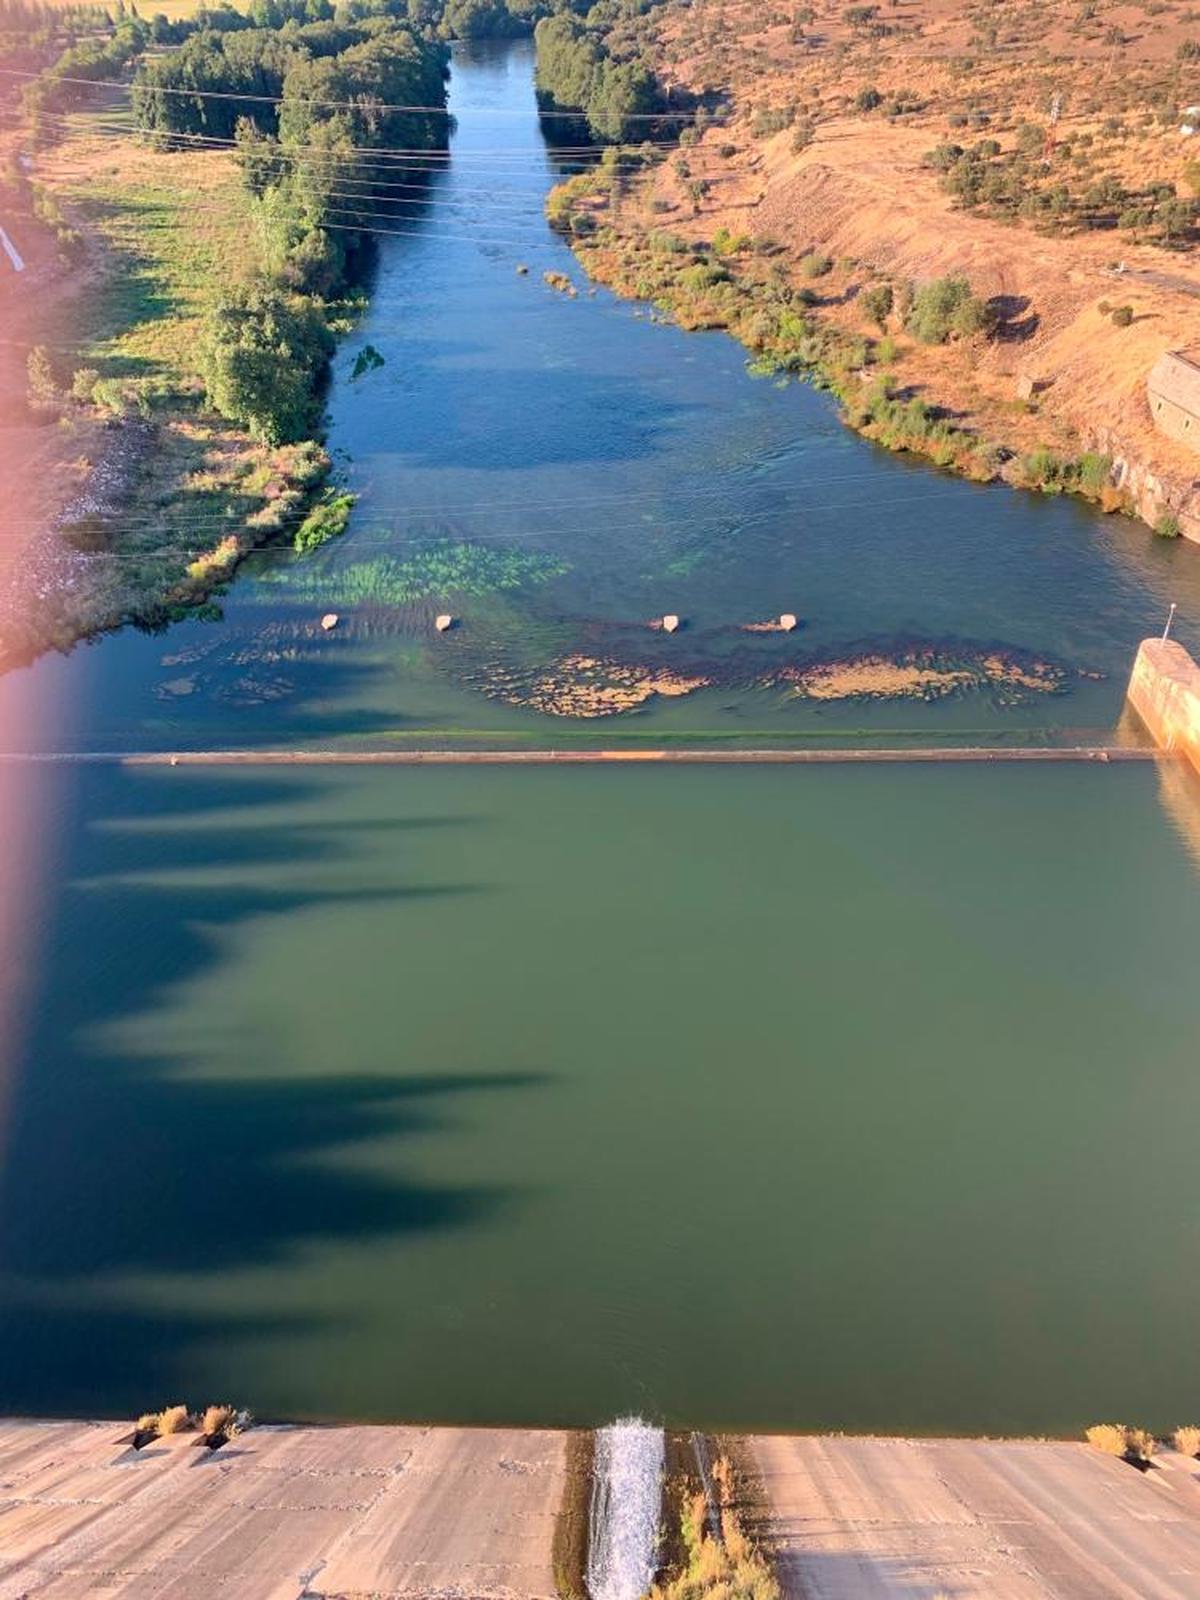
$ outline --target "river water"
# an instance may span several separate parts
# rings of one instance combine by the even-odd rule
[[[535,115],[530,47],[515,45],[457,57],[451,99],[460,120],[450,164],[412,215],[388,219],[371,311],[337,357],[329,445],[360,502],[350,535],[318,558],[268,553],[232,587],[222,624],[193,623],[149,639],[131,631],[0,680],[0,720],[17,716],[33,697],[71,710],[71,724],[43,715],[23,731],[26,744],[114,749],[256,744],[703,740],[1047,739],[1108,736],[1118,718],[1134,647],[1178,601],[1184,641],[1200,613],[1200,561],[1194,548],[1079,504],[963,482],[882,451],[844,429],[826,395],[747,376],[744,350],[722,334],[689,335],[651,323],[644,308],[587,289],[573,256],[543,221],[543,197],[556,176]],[[950,664],[1030,655],[1055,667],[1052,695],[991,685],[937,701],[818,702],[795,695],[781,678],[794,665],[915,649],[942,653]],[[587,720],[529,708],[574,674],[580,656],[645,680],[664,670],[711,687],[646,702],[636,714]],[[795,634],[746,634],[744,627],[789,611],[801,620]],[[545,271],[569,273],[581,292],[570,300],[542,282]],[[686,619],[673,639],[646,626],[669,611]],[[445,609],[462,618],[453,634],[437,636],[432,619]],[[448,550],[468,591],[444,586]],[[368,345],[386,364],[352,376]],[[344,619],[330,638],[317,625],[329,609]]]
[[[125,1414],[169,1401],[231,1399],[274,1415],[587,1423],[630,1412],[688,1425],[1005,1431],[1073,1429],[1104,1414],[1165,1426],[1192,1415],[1200,1290],[1194,1212],[1200,803],[1188,778],[1150,767],[736,769],[2,769],[7,847],[0,859],[0,971],[22,1003],[0,1014],[0,1410]],[[363,500],[351,533],[316,563],[264,558],[228,595],[225,622],[114,638],[3,681],[8,748],[576,738],[1063,738],[1112,732],[1133,646],[1175,597],[1197,618],[1197,555],[1074,505],[966,485],[883,455],[843,430],[821,395],[751,379],[729,340],[679,335],[605,295],[556,296],[540,275],[574,266],[539,218],[551,168],[534,117],[527,49],[458,57],[454,162],[384,250],[371,314],[339,358],[330,441]],[[902,642],[1060,663],[1059,693],[821,706],[755,683],[744,658],[896,650]],[[673,648],[714,686],[599,723],[548,715],[502,696],[572,653],[661,665]],[[738,624],[788,608],[805,618],[795,637],[741,635]],[[433,559],[468,578],[453,600],[416,581]],[[313,624],[334,591],[347,621],[327,640]],[[689,619],[674,641],[643,626],[668,607]],[[463,626],[437,640],[431,615],[452,602]],[[367,343],[385,364],[351,377]]]

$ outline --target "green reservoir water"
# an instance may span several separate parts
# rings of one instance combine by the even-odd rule
[[[1109,1413],[1165,1426],[1194,1409],[1200,1284],[1194,1174],[1200,898],[1188,836],[1171,823],[1155,768],[963,768],[177,771],[78,768],[57,774],[44,814],[58,846],[53,889],[27,927],[41,954],[31,1033],[10,1063],[0,1216],[0,1410],[128,1413],[171,1399],[230,1395],[265,1414],[584,1424],[633,1408],[678,1423],[781,1428],[1067,1430]]]
[[[173,1400],[233,1399],[264,1415],[592,1423],[632,1409],[690,1426],[1064,1432],[1106,1415],[1164,1427],[1195,1415],[1200,1269],[1196,1190],[1200,800],[1181,774],[1138,768],[125,769],[115,766],[0,769],[0,1411],[125,1415]],[[337,358],[329,442],[361,501],[348,535],[316,560],[265,554],[229,591],[223,621],[113,637],[0,679],[0,725],[6,750],[356,745],[1109,739],[1136,644],[1178,600],[1180,637],[1197,644],[1198,553],[1077,505],[964,484],[881,453],[844,430],[822,394],[749,378],[741,350],[720,335],[686,336],[605,295],[555,296],[540,275],[576,267],[540,212],[555,173],[535,118],[527,47],[457,55],[453,160],[382,250],[371,313]],[[1054,694],[985,687],[935,701],[812,703],[783,686],[790,665],[917,650],[951,662],[1049,663]],[[574,656],[709,682],[615,718],[552,716],[524,702]],[[746,635],[742,625],[789,609],[803,619],[795,635]],[[666,610],[687,618],[674,639],[645,626]],[[367,342],[386,364],[353,378]],[[327,638],[316,623],[331,603],[344,622]],[[462,619],[444,639],[431,626],[442,608]],[[4,1031],[8,980],[24,998]]]

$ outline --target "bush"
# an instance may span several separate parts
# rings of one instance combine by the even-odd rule
[[[1144,1465],[1149,1463],[1155,1451],[1156,1441],[1148,1431],[1122,1424],[1106,1423],[1087,1428],[1085,1437],[1090,1445],[1104,1453],[1119,1457],[1134,1464]]]
[[[1086,1431],[1085,1437],[1089,1445],[1104,1453],[1120,1457],[1124,1457],[1127,1447],[1127,1428],[1123,1425],[1110,1423],[1090,1426]]]
[[[1175,539],[1180,536],[1181,530],[1178,519],[1172,514],[1168,512],[1160,515],[1154,526],[1155,535],[1164,539]]]
[[[80,368],[75,371],[72,379],[71,388],[72,397],[77,401],[83,403],[92,403],[96,386],[100,381],[100,374],[97,369],[87,368]]]
[[[815,125],[809,118],[803,118],[797,122],[793,130],[791,145],[793,153],[798,154],[811,145],[815,137]]]
[[[205,1410],[200,1428],[206,1438],[230,1437],[236,1429],[236,1413],[231,1405],[210,1405]]]
[[[176,1404],[166,1407],[158,1416],[158,1432],[162,1437],[184,1431],[192,1426],[194,1421],[186,1405]]]
[[[776,108],[762,108],[755,113],[751,123],[751,133],[758,138],[769,137],[791,126],[795,120],[796,109],[793,105]]]
[[[865,315],[883,331],[894,306],[894,293],[891,284],[876,284],[864,290],[860,298],[860,303]]]
[[[994,320],[986,303],[972,295],[969,282],[965,277],[952,276],[928,282],[916,291],[907,319],[907,326],[921,342],[932,344],[945,342],[952,334],[965,338],[989,330]]]
[[[1185,1456],[1194,1457],[1200,1454],[1200,1426],[1190,1425],[1185,1425],[1175,1429],[1171,1440],[1175,1449]]]
[[[832,271],[833,263],[830,257],[822,253],[814,251],[807,254],[800,259],[799,264],[800,269],[804,276],[810,278],[817,278],[827,275]]]
[[[1130,1427],[1127,1431],[1127,1444],[1126,1455],[1131,1461],[1148,1463],[1155,1452],[1157,1441],[1149,1431]]]
[[[297,553],[306,553],[343,534],[347,526],[356,498],[353,494],[329,491],[319,504],[310,511],[296,531],[293,543]]]
[[[30,404],[36,407],[45,407],[54,405],[60,396],[48,352],[44,345],[36,345],[30,350],[27,360],[27,391]]]
[[[870,87],[864,87],[855,98],[856,109],[864,113],[868,113],[878,107],[882,102],[882,96],[877,89]]]
[[[1113,309],[1110,314],[1111,320],[1114,325],[1122,328],[1131,325],[1134,319],[1134,312],[1132,307],[1128,305],[1123,305]]]

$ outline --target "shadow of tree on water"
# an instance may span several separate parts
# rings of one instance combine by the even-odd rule
[[[521,1073],[408,1073],[385,1062],[376,1070],[281,1073],[279,1062],[242,1060],[220,1039],[221,1017],[206,1040],[229,1077],[195,1072],[195,1039],[171,1035],[171,992],[229,960],[228,936],[250,920],[307,909],[479,893],[481,884],[361,885],[362,860],[347,872],[347,889],[304,887],[304,869],[351,859],[350,840],[366,828],[393,829],[414,843],[426,827],[479,826],[479,817],[317,818],[293,815],[299,802],[331,799],[330,787],[290,772],[286,779],[190,773],[153,781],[112,767],[71,773],[75,787],[52,930],[28,1046],[16,1067],[0,1179],[0,1412],[121,1414],[157,1395],[188,1391],[189,1351],[234,1338],[288,1336],[328,1324],[336,1357],[336,1331],[355,1311],[248,1316],[197,1313],[194,1281],[186,1306],[122,1300],[115,1281],[138,1273],[209,1275],[276,1264],[317,1243],[403,1237],[471,1225],[507,1201],[506,1192],[467,1181],[415,1181],[393,1156],[387,1169],[347,1162],[346,1151],[371,1140],[415,1142],[450,1125],[451,1105],[481,1094],[536,1087],[544,1077]],[[160,1012],[162,1025],[147,1053],[122,1049],[113,1025]],[[281,886],[278,862],[295,867]],[[289,1004],[282,992],[266,1005]]]

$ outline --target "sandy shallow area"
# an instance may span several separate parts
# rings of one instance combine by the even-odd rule
[[[1200,1595],[1200,1462],[1164,1450],[1146,1473],[1083,1445],[1063,1442],[760,1437],[746,1441],[748,1454],[760,1480],[766,1509],[761,1533],[774,1553],[787,1600],[1100,1600],[1193,1600]]]

